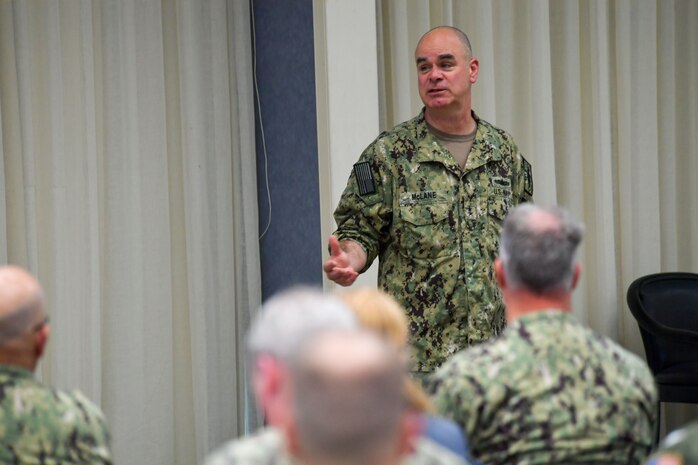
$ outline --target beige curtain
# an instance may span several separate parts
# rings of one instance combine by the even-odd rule
[[[28,267],[45,286],[53,331],[51,345],[38,373],[43,380],[62,388],[79,388],[104,409],[112,432],[115,462],[125,464],[193,464],[226,439],[243,432],[244,423],[257,417],[247,404],[241,340],[252,310],[260,303],[249,2],[236,0],[0,0],[0,260]]]
[[[430,28],[444,23],[459,27],[469,34],[476,55],[480,60],[480,75],[473,91],[473,107],[479,115],[511,132],[533,167],[536,202],[563,205],[586,222],[586,234],[582,254],[584,270],[581,286],[575,296],[575,312],[585,322],[639,354],[644,354],[637,326],[624,301],[628,284],[641,275],[663,271],[698,271],[698,106],[698,2],[691,0],[493,0],[398,0],[377,2],[383,91],[382,125],[387,128],[416,114],[422,106],[417,93],[413,51],[420,36]],[[673,428],[696,417],[695,410],[670,407],[666,427]]]

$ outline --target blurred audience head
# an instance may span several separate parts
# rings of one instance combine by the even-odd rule
[[[304,464],[341,465],[397,464],[405,454],[411,451],[414,429],[401,394],[405,371],[398,351],[374,333],[363,330],[323,331],[307,341],[290,364],[293,387],[294,422],[286,429],[288,450]]]
[[[288,363],[303,342],[320,332],[331,329],[348,329],[357,327],[356,319],[346,305],[335,296],[310,287],[294,287],[275,295],[263,304],[258,314],[252,323],[247,342],[252,374],[252,384],[259,404],[265,413],[267,422],[274,426],[290,421],[289,399],[290,391],[288,380]]]
[[[18,366],[33,371],[44,351],[49,335],[49,329],[44,307],[44,295],[39,283],[30,273],[19,267],[12,265],[0,266],[0,364]]]

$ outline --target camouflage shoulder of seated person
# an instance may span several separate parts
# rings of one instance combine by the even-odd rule
[[[40,457],[69,459],[75,464],[112,464],[109,446],[110,439],[104,416],[99,408],[78,391],[70,393],[54,390],[28,379],[20,381],[12,386],[5,384],[0,397],[0,442],[13,445],[9,448],[1,448],[0,461],[4,463],[31,463]]]

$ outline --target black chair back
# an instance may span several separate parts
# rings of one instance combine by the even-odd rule
[[[630,285],[627,294],[628,305],[639,326],[646,354],[648,364],[658,383],[661,401],[674,402],[698,402],[698,274],[690,273],[671,272],[653,274],[639,278]]]

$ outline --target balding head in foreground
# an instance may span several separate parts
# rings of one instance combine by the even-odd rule
[[[291,371],[293,380],[295,425],[287,434],[291,452],[307,465],[320,464],[346,465],[399,463],[403,455],[410,451],[414,422],[410,417],[402,391],[405,371],[397,350],[375,334],[367,331],[326,331],[308,342],[293,361]]]

